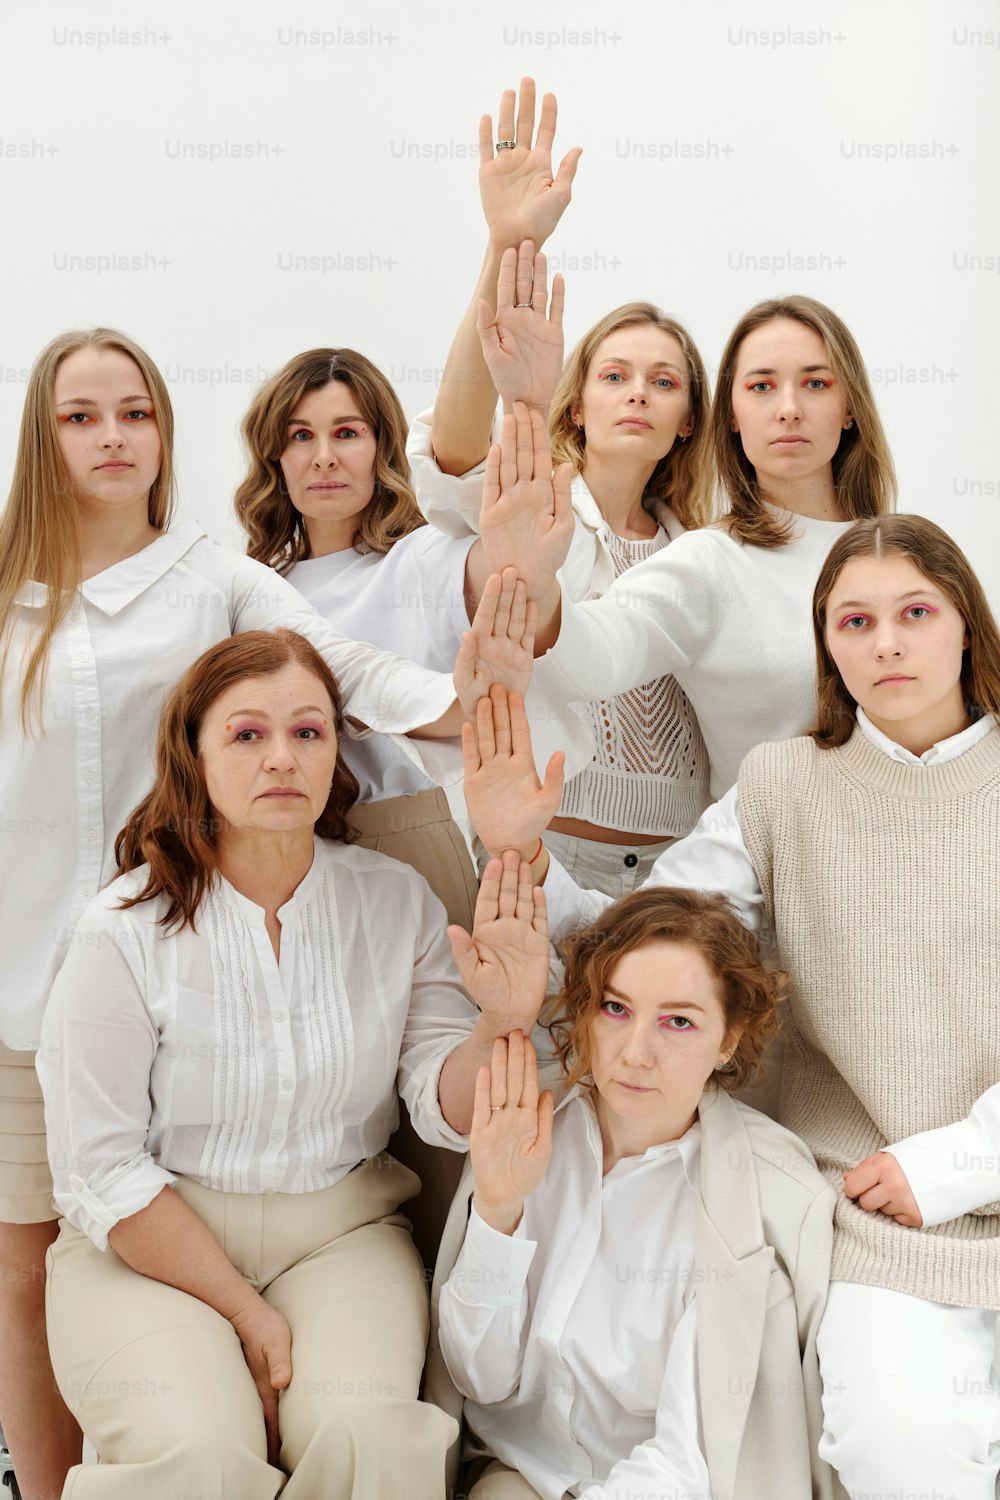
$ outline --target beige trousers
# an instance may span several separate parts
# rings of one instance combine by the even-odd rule
[[[261,1405],[233,1326],[204,1301],[135,1272],[110,1249],[102,1254],[87,1237],[64,1222],[48,1258],[47,1309],[50,1352],[59,1388],[99,1455],[100,1463],[71,1469],[62,1500],[273,1500],[279,1491],[292,1500],[442,1500],[445,1453],[457,1434],[454,1419],[417,1399],[428,1328],[427,1284],[405,1218],[395,1209],[417,1190],[414,1175],[385,1154],[364,1163],[331,1188],[302,1195],[223,1195],[181,1178],[174,1189],[204,1221],[238,1269],[287,1320],[292,1332],[292,1380],[279,1401],[280,1470],[268,1465]]]
[[[497,1459],[488,1462],[471,1484],[468,1494],[468,1500],[540,1500],[538,1493],[518,1472],[507,1467]],[[470,1482],[475,1474],[475,1465],[470,1471]]]

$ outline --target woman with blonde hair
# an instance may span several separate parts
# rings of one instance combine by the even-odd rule
[[[646,558],[664,555],[686,531],[711,519],[707,376],[696,345],[682,325],[648,301],[632,301],[609,312],[584,335],[562,370],[563,280],[556,275],[549,300],[545,256],[536,253],[565,209],[579,152],[571,150],[554,176],[550,156],[556,117],[555,98],[546,94],[534,143],[534,84],[524,79],[516,125],[514,91],[502,96],[496,153],[489,116],[480,125],[480,187],[491,243],[474,299],[452,345],[432,417],[416,419],[410,449],[422,505],[432,523],[456,536],[478,531],[484,466],[498,393],[508,413],[514,400],[524,401],[548,423],[553,458],[571,476],[569,552],[559,574],[569,599],[599,599]],[[594,743],[592,763],[567,781],[561,805],[544,835],[545,843],[587,884],[617,896],[633,888],[672,839],[688,833],[708,800],[708,762],[692,706],[674,678],[657,670],[625,694],[604,694],[586,707]],[[512,444],[505,476],[514,473]],[[485,530],[487,557],[496,562]]]
[[[694,707],[711,760],[711,791],[716,800],[733,784],[742,758],[756,743],[800,734],[809,723],[815,692],[814,657],[808,626],[808,599],[829,548],[854,520],[884,514],[895,505],[895,474],[865,368],[854,337],[835,313],[809,297],[789,297],[760,303],[741,318],[726,345],[711,414],[712,443],[729,510],[715,523],[686,534],[664,551],[638,565],[596,602],[577,601],[556,574],[567,546],[544,444],[536,444],[532,456],[510,480],[509,456],[535,416],[520,408],[488,468],[484,488],[483,534],[492,566],[515,566],[539,608],[535,688],[552,706],[636,688],[662,672],[672,672]]]
[[[1000,1397],[994,1360],[1000,1305],[1000,918],[994,864],[1000,836],[1000,632],[974,570],[951,538],[927,518],[901,515],[858,520],[834,543],[816,582],[811,619],[819,690],[808,735],[758,746],[744,759],[737,784],[705,815],[691,836],[661,857],[649,882],[722,891],[752,928],[770,931],[795,986],[783,1028],[784,1060],[778,1119],[805,1141],[838,1194],[830,1292],[817,1341],[823,1377],[824,1432],[819,1451],[852,1494],[936,1492],[964,1500],[992,1500],[1000,1466]],[[491,847],[534,849],[549,806],[526,759],[523,726],[512,738],[483,723],[480,767],[467,774],[468,805],[481,835],[489,818]],[[578,888],[554,862],[544,883],[555,941],[585,925],[608,904],[598,893]],[[493,715],[506,711],[498,691]]]
[[[177,677],[206,647],[243,629],[289,626],[310,638],[338,674],[351,717],[380,731],[454,735],[459,720],[451,680],[344,638],[271,570],[213,542],[194,520],[174,521],[173,418],[167,387],[149,356],[124,334],[100,328],[62,334],[41,351],[28,383],[10,497],[0,522],[0,788],[7,813],[0,938],[6,957],[6,982],[0,1008],[0,1319],[5,1331],[5,1356],[0,1366],[0,1420],[13,1456],[24,1500],[51,1500],[80,1449],[79,1432],[54,1390],[44,1340],[44,1254],[56,1231],[41,1105],[33,1065],[45,1003],[82,909],[114,872],[113,836],[152,782],[152,715]],[[478,665],[493,653],[485,679],[521,654],[521,645],[474,636],[466,656],[467,704],[479,695]]]
[[[65,1216],[48,1260],[47,1323],[56,1379],[102,1461],[70,1473],[65,1494],[148,1500],[209,1493],[259,1500],[388,1500],[403,1493],[442,1494],[451,1420],[418,1398],[428,1323],[426,1280],[400,1207],[420,1185],[386,1150],[401,1091],[424,1138],[461,1153],[471,1118],[476,1071],[520,1014],[473,982],[478,1010],[460,986],[439,901],[411,868],[358,846],[348,821],[358,785],[338,754],[343,719],[339,689],[325,661],[303,636],[281,629],[222,639],[189,666],[165,704],[157,733],[155,786],[128,818],[115,843],[118,877],[87,906],[52,991],[38,1055],[57,1204]],[[491,923],[483,903],[467,946],[488,963],[507,891],[497,891]]]

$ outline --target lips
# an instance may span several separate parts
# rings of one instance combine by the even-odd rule
[[[637,1085],[618,1080],[619,1086],[630,1092],[638,1094],[643,1094],[654,1091],[646,1086]]]
[[[619,420],[617,425],[638,430],[651,430],[651,424],[644,419],[632,417]]]
[[[296,789],[289,787],[282,787],[268,790],[259,797],[273,799],[292,799],[302,797],[304,794]]]
[[[110,461],[97,467],[99,471],[116,471],[126,469],[133,467],[132,463],[125,461]]]
[[[799,436],[798,436],[792,437],[783,437],[772,441],[771,446],[781,447],[791,449],[803,446],[809,441]]]
[[[312,491],[331,491],[344,489],[348,487],[346,483],[334,482],[318,482],[309,485],[307,488]]]
[[[912,677],[901,674],[889,674],[877,680],[875,686],[888,685],[899,685],[916,680]]]

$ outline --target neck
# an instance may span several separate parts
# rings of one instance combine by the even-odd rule
[[[317,558],[352,549],[357,531],[357,517],[352,516],[338,520],[320,521],[306,518],[304,524],[309,543],[311,557]]]
[[[770,476],[758,479],[759,491],[762,498],[774,505],[805,518],[836,522],[847,519],[839,505],[831,465],[827,465],[824,469],[813,475],[795,479]]]
[[[148,519],[148,498],[142,497],[126,509],[107,507],[90,508],[83,502],[79,504],[81,579],[86,580],[142,550],[163,533],[152,526]]]
[[[225,824],[219,835],[216,851],[219,872],[238,892],[271,916],[289,900],[310,869],[314,858],[314,832],[312,826],[278,834],[254,830],[239,830]]]
[[[970,725],[971,721],[966,711],[959,686],[954,694],[933,708],[911,719],[885,720],[866,709],[866,713],[871,723],[891,740],[919,757],[938,743],[959,733]]]
[[[683,1110],[679,1111],[675,1119],[664,1122],[662,1116],[655,1122],[624,1119],[609,1108],[602,1095],[595,1088],[592,1094],[602,1139],[603,1153],[603,1168],[605,1175],[622,1159],[643,1155],[650,1147],[677,1140],[687,1132],[697,1119],[697,1111],[685,1114]]]
[[[612,461],[597,454],[587,453],[581,472],[604,519],[616,534],[628,539],[646,539],[655,536],[658,523],[642,508],[642,499],[656,465],[624,461],[619,457]]]

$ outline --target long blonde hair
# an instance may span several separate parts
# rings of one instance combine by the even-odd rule
[[[894,466],[859,346],[842,320],[822,303],[805,296],[795,295],[758,303],[740,319],[728,341],[723,354],[711,411],[711,428],[716,470],[730,509],[721,522],[739,542],[765,547],[781,546],[793,539],[794,523],[777,521],[762,504],[755,470],[743,451],[740,434],[733,431],[732,389],[737,358],[744,339],[757,328],[781,318],[796,321],[815,331],[824,341],[834,373],[842,383],[853,425],[843,432],[831,465],[839,506],[845,518],[853,520],[885,515],[895,509],[897,488]]]
[[[376,437],[375,486],[372,499],[359,518],[353,544],[356,549],[386,554],[398,540],[427,523],[417,505],[405,450],[407,424],[400,402],[388,380],[368,358],[349,348],[319,348],[294,357],[254,394],[241,429],[250,465],[233,501],[236,513],[247,534],[247,554],[284,574],[311,553],[304,521],[288,496],[279,459],[287,444],[287,423],[303,395],[338,380],[347,386]]]
[[[0,671],[6,671],[17,597],[30,580],[43,581],[48,589],[44,620],[24,663],[20,702],[20,723],[25,734],[41,716],[41,700],[52,641],[81,584],[81,545],[79,512],[60,446],[54,399],[55,375],[69,355],[85,348],[118,350],[136,363],[149,390],[162,448],[161,466],[147,498],[149,524],[160,531],[169,526],[175,499],[173,459],[173,412],[166,384],[150,356],[127,336],[108,327],[67,331],[51,341],[40,353],[29,376],[10,493],[0,521]]]
[[[552,401],[549,428],[553,463],[571,462],[575,473],[582,469],[585,455],[585,435],[573,421],[572,410],[580,402],[589,367],[601,342],[621,328],[642,325],[654,326],[676,339],[684,355],[687,368],[690,418],[694,427],[687,441],[677,440],[669,452],[657,463],[642,502],[651,515],[657,516],[657,501],[667,504],[687,530],[703,526],[712,520],[712,489],[709,471],[708,381],[704,365],[695,343],[682,325],[649,302],[631,302],[609,312],[585,334],[567,360]]]

